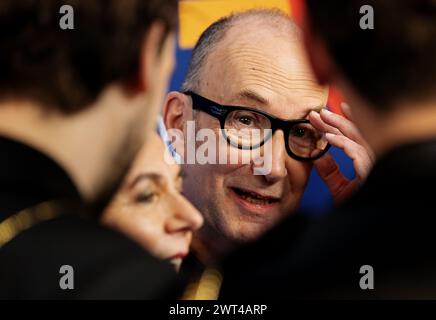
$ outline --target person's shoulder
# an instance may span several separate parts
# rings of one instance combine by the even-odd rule
[[[9,288],[8,292],[4,291],[0,293],[10,297],[14,295],[19,298],[116,298],[146,299],[163,298],[177,291],[176,275],[170,265],[157,260],[151,256],[135,243],[122,235],[95,222],[84,219],[77,216],[67,215],[37,225],[19,235],[0,250],[0,277],[5,289]]]

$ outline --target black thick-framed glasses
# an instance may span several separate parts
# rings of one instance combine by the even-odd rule
[[[193,104],[193,109],[202,111],[214,117],[219,120],[222,133],[229,144],[237,148],[249,150],[259,148],[272,137],[276,130],[282,130],[284,134],[286,150],[289,156],[297,160],[306,161],[310,161],[318,159],[324,155],[330,147],[324,133],[316,129],[307,119],[289,120],[283,120],[269,114],[253,108],[238,106],[225,106],[208,99],[191,91],[184,92],[184,94],[191,96]]]

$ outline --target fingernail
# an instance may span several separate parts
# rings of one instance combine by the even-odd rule
[[[323,109],[322,108],[321,113],[329,114],[328,115],[333,113],[327,109]]]
[[[327,139],[330,139],[334,137],[336,135],[331,133],[326,133],[325,135]]]

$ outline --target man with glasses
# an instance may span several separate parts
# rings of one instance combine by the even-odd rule
[[[352,122],[326,110],[328,88],[319,86],[312,75],[305,57],[298,29],[287,16],[277,11],[255,10],[226,17],[214,23],[203,33],[194,49],[188,72],[181,92],[172,92],[167,95],[163,116],[167,130],[178,129],[186,133],[191,121],[195,121],[196,132],[206,129],[213,130],[220,152],[227,151],[227,159],[240,159],[248,152],[259,151],[264,161],[270,161],[270,170],[261,175],[255,173],[256,161],[196,164],[184,164],[185,177],[183,191],[188,198],[204,215],[206,225],[194,236],[193,247],[202,260],[216,259],[237,245],[255,239],[283,218],[298,208],[314,162],[321,176],[327,183],[335,199],[343,198],[365,177],[371,165],[371,157]],[[353,158],[357,174],[356,180],[350,181],[343,177],[332,157],[327,154],[330,144],[343,148],[347,154]],[[186,144],[193,142],[191,137],[187,137]]]

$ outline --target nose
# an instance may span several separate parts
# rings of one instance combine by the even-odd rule
[[[166,226],[166,231],[170,233],[182,232],[186,232],[198,230],[203,224],[203,218],[199,211],[181,194],[177,193],[178,194],[172,195],[171,205],[169,209],[171,212],[171,218],[167,221]]]
[[[287,176],[286,164],[287,154],[285,147],[284,134],[282,130],[277,130],[274,134],[269,142],[267,142],[272,144],[272,146],[269,150],[265,147],[265,153],[264,155],[265,161],[270,161],[271,165],[271,170],[264,176],[268,183],[274,183]]]

